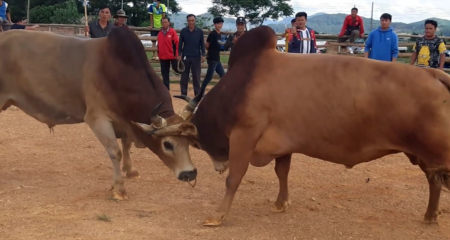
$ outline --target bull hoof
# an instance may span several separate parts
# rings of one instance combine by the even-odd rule
[[[438,218],[440,213],[441,214],[443,213],[439,211],[431,214],[426,213],[424,219],[425,223],[433,224],[437,224],[438,222]]]
[[[141,177],[139,173],[137,172],[139,171],[133,170],[131,171],[127,171],[126,175],[128,179],[129,178],[139,178]]]
[[[210,218],[206,219],[203,223],[203,227],[204,226],[214,227],[222,225],[222,221],[221,219]]]
[[[285,212],[290,204],[291,204],[289,200],[287,201],[276,201],[272,207],[271,208],[271,212],[275,213],[284,212]]]
[[[225,221],[227,216],[226,214],[217,213],[207,219],[203,222],[203,226],[215,227],[218,226],[222,225],[223,221]]]
[[[129,199],[126,191],[123,186],[115,187],[114,185],[108,190],[111,191],[112,191],[112,199],[115,200],[120,201]]]

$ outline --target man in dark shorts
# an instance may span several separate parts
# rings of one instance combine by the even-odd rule
[[[221,79],[225,73],[222,65],[220,59],[220,52],[221,46],[220,42],[221,38],[221,30],[223,26],[224,21],[222,17],[215,17],[213,21],[215,29],[209,34],[204,47],[208,50],[207,59],[208,67],[206,75],[204,79],[201,87],[205,89],[208,84],[212,79],[214,72],[217,72]]]

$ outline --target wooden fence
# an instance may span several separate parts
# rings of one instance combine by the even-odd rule
[[[351,42],[339,43],[337,42],[338,36],[330,34],[316,34],[316,38],[319,41],[326,41],[326,44],[321,45],[317,45],[317,47],[326,49],[326,54],[337,54],[355,57],[363,57],[365,54],[350,54],[341,52],[341,47],[354,46],[364,48],[365,44],[349,43]],[[40,26],[40,30],[54,32],[61,32],[61,29],[64,29],[63,33],[84,36],[84,25],[47,24],[37,24]],[[158,37],[143,37],[142,34],[149,33],[149,28],[143,27],[128,27],[132,30],[139,36],[140,40],[156,41]],[[155,60],[149,60],[156,72],[160,75],[160,70],[159,61]],[[423,35],[416,35],[398,34],[398,38],[418,38]],[[410,47],[415,44],[412,42],[401,42],[397,45],[400,47]],[[205,78],[207,66],[206,61],[202,65],[201,79]],[[171,80],[179,80],[180,76],[171,69]],[[399,53],[398,58],[410,58],[413,53]],[[154,47],[145,47],[146,52],[156,52],[158,48]],[[278,41],[284,39],[285,34],[277,34]],[[226,56],[231,53],[227,51],[221,51],[220,55]],[[213,81],[217,81],[219,77],[215,72],[213,76]],[[226,72],[228,66],[227,62],[222,62],[223,66]],[[203,30],[206,40],[209,30]],[[284,48],[286,44],[279,44],[276,46]],[[439,37],[446,40],[450,40],[450,37]],[[223,32],[223,34],[231,34],[235,32]],[[450,68],[448,68],[443,70],[450,73]],[[450,62],[450,58],[446,58],[446,62]],[[450,50],[450,44],[445,46]],[[178,34],[180,29],[175,29]],[[362,37],[367,39],[367,36]]]

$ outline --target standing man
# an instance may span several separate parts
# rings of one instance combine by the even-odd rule
[[[350,41],[352,43],[353,43],[355,39],[359,34],[359,37],[363,37],[364,33],[364,28],[363,19],[359,16],[357,15],[358,11],[359,10],[355,7],[351,9],[351,15],[347,15],[344,21],[340,34],[338,36],[338,42],[344,42],[349,39],[348,37],[342,37],[345,35],[350,35]]]
[[[232,48],[241,35],[244,34],[245,31],[247,31],[246,26],[246,21],[244,17],[238,17],[236,20],[236,26],[237,30],[235,33],[228,36],[224,45],[224,50],[227,51],[230,49],[230,52]]]
[[[97,20],[91,21],[85,28],[85,35],[86,37],[90,36],[92,38],[99,38],[108,36],[109,32],[114,28],[114,25],[111,23],[109,21],[111,17],[111,11],[110,7],[106,6],[104,6],[100,8],[99,13],[99,19]]]
[[[116,19],[114,26],[119,27],[124,27],[129,29],[129,28],[126,24],[128,17],[123,9],[119,9],[116,13],[113,18]]]
[[[410,64],[413,66],[417,59],[418,67],[427,67],[443,69],[445,62],[446,54],[445,56],[446,47],[444,41],[435,34],[438,24],[435,20],[426,20],[424,26],[425,24],[425,34],[421,39],[417,39],[413,47],[413,53],[411,56]]]
[[[165,17],[161,19],[162,23],[162,28],[158,35],[158,55],[160,63],[161,69],[161,73],[163,78],[163,82],[169,91],[170,89],[170,84],[169,77],[170,65],[172,65],[172,69],[176,72],[180,73],[177,68],[178,47],[179,41],[178,35],[174,29],[170,28],[170,20]]]
[[[208,54],[207,59],[208,67],[207,72],[202,84],[202,88],[205,89],[208,84],[212,79],[214,72],[217,72],[221,79],[225,73],[222,65],[220,59],[220,52],[221,46],[220,42],[221,38],[221,30],[223,26],[224,21],[222,17],[215,17],[213,21],[215,29],[209,34],[207,40],[205,44],[206,49],[208,49]]]
[[[5,1],[0,0],[0,23],[12,23],[11,19],[11,15],[10,15],[8,3],[4,2]]]
[[[300,12],[295,15],[296,23],[296,27],[291,28],[291,32],[294,33],[292,39],[289,43],[288,48],[288,53],[297,53],[306,54],[317,53],[316,41],[315,34],[313,29],[306,26],[307,20],[307,12]]]
[[[157,0],[149,7],[148,12],[150,15],[150,30],[151,36],[158,36],[159,31],[162,27],[161,22],[162,18],[166,17],[166,14],[167,10],[165,5],[161,3],[161,0]],[[158,60],[158,59],[157,55],[156,57],[154,51],[153,53],[153,57],[150,59],[154,60]],[[152,46],[155,47],[156,45],[156,41],[152,39]]]
[[[396,34],[390,26],[392,20],[392,16],[387,13],[383,13],[380,18],[381,26],[371,32],[368,37],[365,44],[365,57],[377,60],[386,61],[390,61],[395,62],[398,56],[398,38]]]
[[[183,28],[180,33],[179,48],[179,52],[181,52],[181,57],[180,55],[176,58],[180,60],[183,59],[185,67],[185,70],[182,74],[180,82],[181,92],[182,95],[187,95],[189,76],[190,71],[192,71],[193,84],[195,96],[200,92],[200,80],[201,64],[205,59],[205,49],[204,36],[203,31],[199,28],[195,26],[196,22],[196,18],[194,14],[188,14],[187,17],[187,27]]]
[[[293,34],[292,30],[296,27],[296,20],[294,17],[291,21],[291,27],[286,29],[285,32],[285,52],[288,52],[289,48],[289,43],[292,39],[293,38]]]

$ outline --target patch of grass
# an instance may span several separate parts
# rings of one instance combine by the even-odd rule
[[[97,220],[108,222],[111,222],[111,219],[108,215],[104,214],[100,214],[102,215],[97,215]]]

